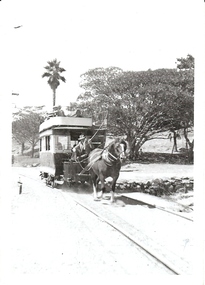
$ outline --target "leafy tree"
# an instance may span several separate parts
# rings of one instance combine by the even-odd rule
[[[20,130],[18,132],[17,129],[21,129],[19,127],[19,123],[18,125],[17,121],[13,121],[15,122],[12,122],[12,135],[16,142],[21,145],[21,154],[22,156],[24,152],[26,139],[25,138],[22,134]]]
[[[157,134],[172,129],[177,129],[182,128],[182,124],[191,125],[193,118],[193,97],[191,93],[193,89],[192,83],[193,79],[190,75],[175,69],[164,69],[143,71],[139,72],[129,71],[125,72],[118,68],[114,67],[106,69],[100,68],[90,70],[81,76],[83,79],[80,86],[86,91],[78,97],[78,104],[90,113],[94,113],[109,109],[109,114],[108,125],[111,132],[116,135],[126,135],[130,147],[131,157],[136,156],[142,145],[148,140],[155,138]]]
[[[72,105],[81,108],[85,113],[90,115],[94,115],[109,108],[110,104],[114,103],[115,97],[112,97],[113,93],[113,82],[114,78],[117,78],[119,74],[120,74],[124,71],[117,67],[111,67],[107,68],[98,68],[92,69],[80,76],[82,80],[79,86],[85,90],[85,92],[79,96],[77,102]]]
[[[194,70],[194,63],[195,65],[194,57],[192,55],[188,54],[186,58],[177,58],[177,68],[181,70]]]
[[[41,78],[48,77],[48,83],[49,85],[53,91],[53,106],[55,106],[56,102],[56,90],[59,85],[60,85],[60,81],[66,82],[66,81],[65,77],[61,76],[61,73],[66,71],[64,68],[60,67],[60,61],[57,61],[57,59],[52,60],[54,61],[47,61],[48,65],[44,67],[46,70],[45,74],[44,72]]]
[[[194,73],[195,61],[193,56],[189,54],[188,54],[186,58],[177,58],[177,67],[184,75],[184,87],[187,91],[187,92],[190,96],[194,96]],[[188,134],[193,127],[194,123],[194,111],[188,103],[190,103],[186,101],[186,105],[185,106],[187,107],[185,111],[187,114],[184,119],[182,123],[183,125],[183,133],[188,147],[188,151],[189,161],[193,161],[193,156],[194,140],[191,141],[188,136]],[[188,116],[189,113],[190,117],[190,120],[187,120]],[[192,101],[192,105],[194,104]],[[194,100],[193,97],[192,100]]]
[[[34,153],[34,149],[39,139],[39,127],[43,120],[41,115],[32,111],[29,112],[24,110],[22,112],[22,110],[17,114],[19,115],[15,114],[15,119],[12,123],[12,135],[15,140],[22,145],[22,153],[23,155],[24,146],[26,142],[30,144],[31,146],[31,156],[33,157]]]

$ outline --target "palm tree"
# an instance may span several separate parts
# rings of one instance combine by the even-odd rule
[[[48,77],[48,83],[53,91],[53,106],[55,106],[56,100],[56,90],[57,88],[60,84],[60,80],[64,82],[66,82],[66,79],[62,76],[60,74],[65,71],[66,71],[64,68],[60,67],[60,60],[58,63],[57,59],[52,60],[54,61],[50,61],[46,62],[49,64],[45,67],[44,67],[47,71],[42,75],[43,79],[44,77]]]

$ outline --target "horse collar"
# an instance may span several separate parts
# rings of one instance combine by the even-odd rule
[[[115,156],[107,150],[105,152],[104,150],[102,157],[104,160],[106,164],[106,165],[111,166],[116,162],[119,161],[119,158]]]

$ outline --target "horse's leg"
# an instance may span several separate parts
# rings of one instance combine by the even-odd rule
[[[100,194],[99,198],[103,199],[104,194],[105,190],[105,179],[103,175],[100,175],[99,179],[101,182],[101,196]]]
[[[92,171],[91,176],[92,183],[93,187],[93,193],[94,201],[97,201],[98,200],[97,193],[97,187],[99,180],[98,176],[93,172],[95,171]]]
[[[97,196],[97,192],[98,178],[96,174],[93,180],[93,191],[94,201],[97,201],[98,200]]]
[[[112,182],[111,191],[111,203],[115,202],[114,201],[114,196],[116,184],[117,180],[119,176],[119,175],[115,177],[114,177]]]

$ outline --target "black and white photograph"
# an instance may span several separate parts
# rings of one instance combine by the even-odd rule
[[[142,284],[148,278],[153,283],[155,277],[166,278],[166,285],[181,280],[179,284],[204,284],[204,223],[199,220],[203,216],[205,176],[204,161],[205,157],[204,144],[204,112],[205,102],[203,84],[205,80],[204,36],[205,12],[204,1],[184,0],[165,1],[119,0],[84,0],[68,1],[39,0],[33,1],[19,0],[1,0],[0,5],[0,70],[1,134],[0,175],[1,179],[0,206],[1,215],[0,260],[0,284],[67,284],[76,278],[86,282],[84,278],[94,278],[96,284],[104,280],[110,284],[131,279]]]

